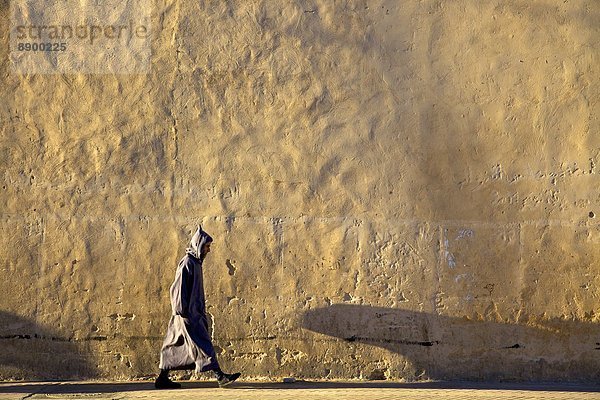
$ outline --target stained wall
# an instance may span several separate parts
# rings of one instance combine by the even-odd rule
[[[2,0],[0,136],[1,181],[0,250],[0,378],[133,378],[154,374],[170,311],[168,289],[191,232],[199,222],[216,240],[203,269],[214,339],[224,370],[241,370],[248,377],[435,379],[595,380],[600,372],[600,226],[599,48],[600,4],[595,1],[260,1],[157,1],[152,5],[152,64],[147,74],[13,74],[8,64],[9,3]]]

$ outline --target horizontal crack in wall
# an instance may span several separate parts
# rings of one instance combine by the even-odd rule
[[[366,342],[388,343],[392,343],[408,345],[416,345],[423,346],[427,347],[439,344],[441,343],[438,341],[414,341],[391,339],[376,339],[354,336],[355,335],[343,339],[349,342],[361,341]]]

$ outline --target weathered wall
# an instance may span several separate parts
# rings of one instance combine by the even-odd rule
[[[169,314],[168,289],[192,229],[198,221],[217,239],[205,267],[207,298],[223,366],[253,376],[433,378],[438,379],[596,379],[600,371],[600,225],[599,47],[600,3],[594,0],[427,1],[157,1],[153,11],[152,70],[146,75],[11,75],[8,63],[8,1],[2,3],[1,120],[0,371],[0,378],[85,377],[129,378],[154,373]]]

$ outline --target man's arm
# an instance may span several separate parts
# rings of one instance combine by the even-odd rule
[[[181,269],[179,282],[174,285],[175,293],[172,294],[175,314],[185,318],[189,317],[189,308],[193,283],[192,266],[187,263],[184,263]]]

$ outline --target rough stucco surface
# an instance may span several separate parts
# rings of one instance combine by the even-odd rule
[[[329,378],[595,380],[600,372],[600,196],[599,71],[600,4],[596,1],[240,1],[156,1],[153,9],[152,69],[146,75],[14,75],[8,70],[8,28],[2,28],[0,126],[1,189],[0,194],[0,378],[106,377],[114,380],[154,374],[170,311],[168,289],[191,232],[198,222],[216,239],[204,271],[214,338],[225,370],[241,370],[248,376]],[[3,27],[9,22],[8,1],[1,3]]]

